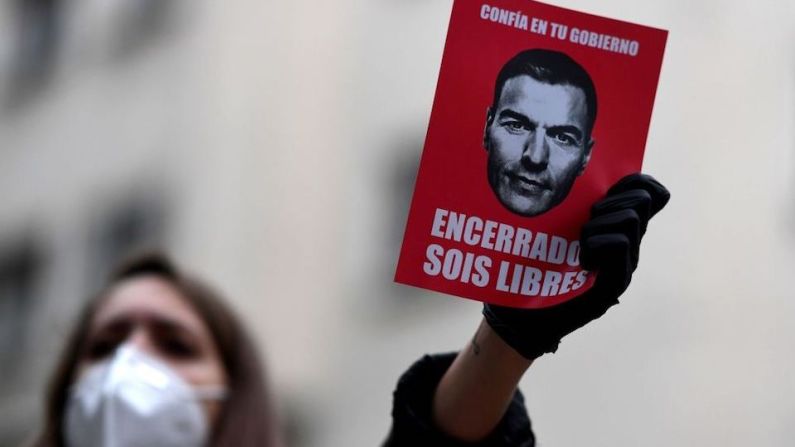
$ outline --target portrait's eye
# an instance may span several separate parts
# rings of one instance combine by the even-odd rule
[[[579,143],[577,139],[573,135],[563,132],[556,132],[551,135],[555,142],[560,145],[567,146],[575,146]]]
[[[528,126],[524,122],[513,120],[502,122],[502,126],[506,128],[510,133],[516,134],[526,132],[530,130]]]

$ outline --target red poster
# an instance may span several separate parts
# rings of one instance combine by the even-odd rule
[[[579,265],[579,231],[589,216],[590,206],[605,194],[610,185],[629,173],[640,171],[666,39],[666,31],[587,14],[527,0],[455,0],[453,7],[433,108],[395,278],[397,282],[495,304],[527,308],[547,307],[570,299],[590,288],[597,273],[584,271]]]

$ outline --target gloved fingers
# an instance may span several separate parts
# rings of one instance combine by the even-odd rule
[[[605,309],[616,303],[618,298],[627,288],[631,280],[632,274],[636,266],[632,264],[630,253],[630,242],[626,237],[620,234],[594,236],[589,239],[588,251],[592,257],[598,258],[594,262],[599,263],[598,275],[593,288],[589,291],[592,296],[594,305],[601,306]]]
[[[641,233],[641,222],[636,212],[632,209],[624,209],[593,218],[582,227],[581,236],[581,250],[580,257],[581,265],[588,270],[603,270],[611,267],[616,263],[623,268],[625,261],[604,256],[607,255],[624,255],[632,267],[630,271],[634,271],[638,263]],[[607,244],[616,244],[621,245],[626,244],[626,249],[615,250],[610,247],[606,247]]]
[[[636,189],[610,195],[594,204],[591,211],[592,218],[612,213],[626,209],[630,209],[634,210],[638,217],[641,237],[645,233],[647,225],[651,215],[651,197],[648,192],[642,189]]]
[[[611,187],[607,192],[607,196],[618,194],[622,192],[637,189],[645,190],[651,196],[650,213],[651,218],[662,209],[668,202],[670,198],[670,192],[660,183],[650,175],[635,173],[624,177]]]
[[[604,279],[605,275],[618,274],[631,270],[632,265],[630,253],[630,241],[625,235],[618,233],[612,234],[595,235],[584,240],[581,252],[581,263],[582,267],[590,271],[596,271],[600,273],[601,279]]]

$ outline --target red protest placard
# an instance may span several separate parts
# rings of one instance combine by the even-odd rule
[[[666,31],[587,14],[527,0],[455,0],[453,8],[431,117],[395,278],[397,282],[495,304],[527,308],[547,307],[570,299],[589,289],[596,275],[579,267],[579,231],[589,216],[590,206],[605,194],[610,185],[629,173],[640,171],[666,38]]]

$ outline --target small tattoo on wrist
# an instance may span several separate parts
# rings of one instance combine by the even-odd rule
[[[477,337],[479,332],[479,327],[478,329],[472,340],[472,347],[473,353],[477,356],[479,355],[481,350],[480,346],[477,341]]]

